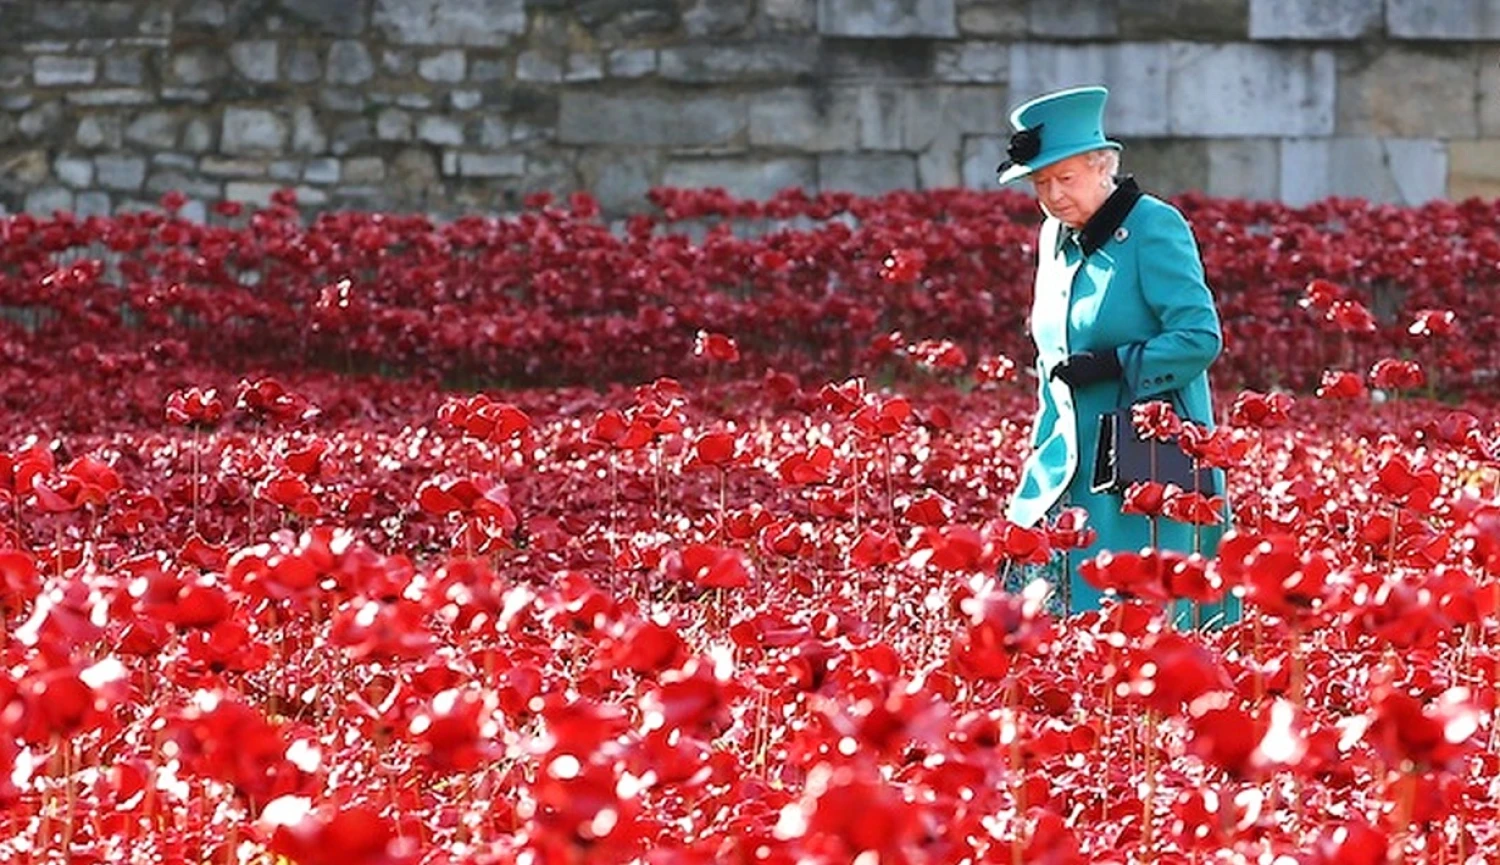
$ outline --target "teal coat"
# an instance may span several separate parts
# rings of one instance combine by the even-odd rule
[[[1006,517],[1023,526],[1037,526],[1065,506],[1085,507],[1098,538],[1091,548],[1069,554],[1070,610],[1098,609],[1102,595],[1077,576],[1077,564],[1104,550],[1137,550],[1150,545],[1150,525],[1146,517],[1121,514],[1120,494],[1096,494],[1089,491],[1099,414],[1150,398],[1172,401],[1180,415],[1209,427],[1214,420],[1207,370],[1222,349],[1220,322],[1191,229],[1176,207],[1143,193],[1121,222],[1108,203],[1088,226],[1098,247],[1086,254],[1076,235],[1059,236],[1062,224],[1049,216],[1042,225],[1030,327],[1036,345],[1039,409],[1033,427],[1030,452]],[[1048,374],[1072,352],[1116,351],[1125,379],[1073,389]],[[1213,555],[1223,529],[1211,527],[1196,529],[1164,519],[1158,521],[1158,547]],[[1204,619],[1231,614],[1221,610],[1204,610]],[[1218,475],[1214,492],[1223,492],[1223,474]]]

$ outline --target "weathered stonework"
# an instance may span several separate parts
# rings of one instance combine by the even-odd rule
[[[901,188],[994,187],[995,166],[1005,156],[1009,109],[1026,98],[1061,87],[1104,82],[1111,87],[1107,132],[1126,144],[1125,165],[1148,189],[1303,202],[1329,193],[1407,202],[1496,192],[1500,143],[1500,0],[640,0],[0,0],[0,211],[74,209],[83,214],[146,207],[169,189],[190,195],[192,215],[223,198],[263,203],[277,188],[294,188],[304,206],[457,211],[514,207],[527,192],[591,190],[611,215],[647,207],[646,193],[656,185],[712,185],[757,197],[787,186],[875,193]]]

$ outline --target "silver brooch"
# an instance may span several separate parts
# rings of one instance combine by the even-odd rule
[[[1129,234],[1128,230],[1125,227],[1121,226],[1114,231],[1114,239],[1118,242],[1123,242],[1128,238]]]

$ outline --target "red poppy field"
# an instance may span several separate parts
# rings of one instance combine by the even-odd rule
[[[0,859],[17,862],[328,863],[1281,863],[1490,862],[1500,841],[1495,698],[1500,672],[1500,417],[1491,394],[1500,360],[1500,205],[1470,202],[1401,210],[1333,200],[1308,208],[1184,198],[1223,317],[1226,352],[1213,369],[1221,425],[1209,433],[1148,409],[1138,420],[1228,472],[1234,527],[1214,558],[1140,550],[1098,559],[1084,570],[1119,597],[1099,612],[1054,617],[1032,566],[1084,545],[1088,528],[1075,511],[1034,530],[1003,522],[1035,407],[1025,330],[1035,205],[1015,194],[936,193],[734,201],[716,193],[659,190],[656,215],[605,226],[588,198],[531,200],[521,217],[438,222],[383,214],[334,214],[303,222],[288,195],[258,213],[223,206],[207,228],[163,212],[91,219],[0,217],[0,820]],[[1212,520],[1216,503],[1170,488],[1136,488],[1127,506],[1161,520]],[[1168,603],[1242,597],[1244,621],[1193,633],[1164,625]]]

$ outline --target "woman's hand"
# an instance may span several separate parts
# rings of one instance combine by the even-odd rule
[[[1062,380],[1072,388],[1076,389],[1092,384],[1120,379],[1122,368],[1115,351],[1110,350],[1101,352],[1084,352],[1074,353],[1052,369],[1049,378]]]

